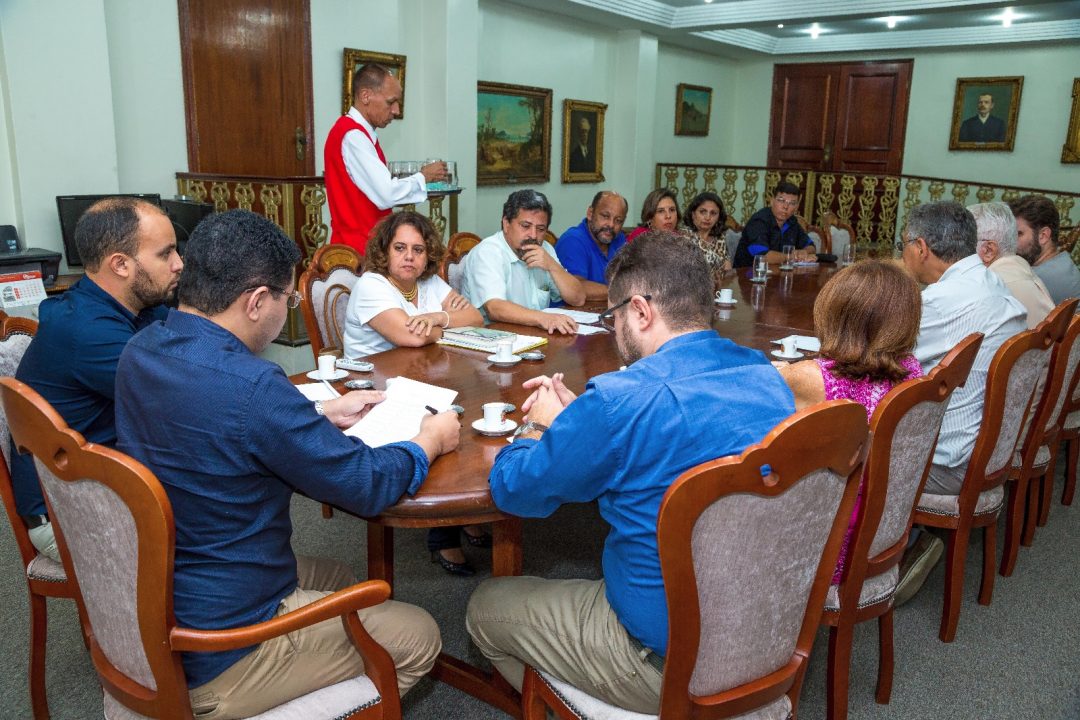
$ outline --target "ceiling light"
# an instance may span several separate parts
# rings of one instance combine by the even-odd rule
[[[1024,17],[1015,13],[1014,12],[1012,7],[1006,7],[1000,15],[995,16],[991,16],[991,20],[1000,20],[1003,27],[1007,28],[1011,27],[1013,21]]]
[[[783,23],[779,23],[777,26],[777,28],[781,29],[784,28],[784,24]]]
[[[813,23],[809,31],[812,38],[816,40],[819,36],[821,32],[821,29],[818,23]]]
[[[712,3],[714,1],[712,0],[704,0],[705,3],[708,4]]]
[[[894,29],[899,19],[897,16],[889,16],[884,19],[889,29]]]

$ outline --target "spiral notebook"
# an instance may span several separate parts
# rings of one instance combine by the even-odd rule
[[[497,343],[504,339],[513,339],[512,352],[516,354],[547,344],[548,340],[544,337],[517,334],[512,332],[482,327],[463,327],[444,330],[442,338],[438,342],[439,344],[459,347],[494,354],[497,348]]]

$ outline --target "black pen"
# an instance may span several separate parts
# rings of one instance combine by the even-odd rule
[[[438,414],[438,411],[432,407],[427,405],[426,404],[425,409],[431,413],[431,414],[436,415]]]

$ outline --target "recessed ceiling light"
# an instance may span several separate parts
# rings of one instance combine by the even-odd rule
[[[714,1],[712,0],[704,0],[705,3],[708,4],[712,3]]]
[[[991,16],[991,20],[1000,20],[1003,27],[1007,28],[1011,27],[1013,21],[1025,17],[1022,15],[1016,14],[1011,7],[1006,7],[1000,15]]]
[[[899,19],[901,19],[896,16],[889,16],[884,19],[889,29],[894,29]]]
[[[821,29],[818,23],[814,22],[812,25],[809,32],[812,38],[816,40],[819,36],[821,32]]]
[[[777,26],[777,28],[781,29],[784,28],[784,24],[783,23],[779,23]]]

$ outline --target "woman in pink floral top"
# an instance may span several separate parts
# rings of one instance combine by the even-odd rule
[[[921,297],[916,283],[900,266],[888,261],[867,260],[840,271],[821,289],[814,306],[815,333],[821,341],[820,357],[812,360],[777,366],[793,393],[797,411],[825,400],[846,399],[861,403],[866,407],[868,421],[879,403],[893,387],[906,380],[921,377],[922,369],[912,354],[917,338],[921,316]],[[861,488],[842,546],[832,583],[840,583],[846,562],[849,546],[862,503]]]

